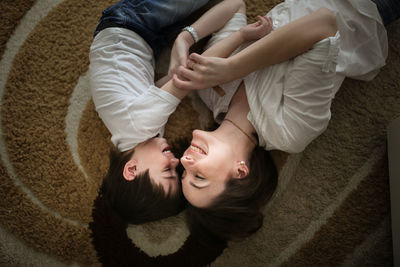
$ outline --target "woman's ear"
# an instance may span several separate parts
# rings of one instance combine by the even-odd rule
[[[237,178],[240,179],[245,177],[249,174],[249,170],[247,166],[244,161],[240,161],[236,163],[235,167],[234,174],[233,178]]]
[[[131,181],[135,179],[138,172],[137,169],[137,163],[135,160],[131,159],[126,163],[124,167],[123,174],[124,178],[128,181]]]

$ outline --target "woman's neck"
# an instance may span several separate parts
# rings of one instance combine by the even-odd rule
[[[247,153],[252,151],[257,144],[257,139],[255,135],[255,130],[252,124],[248,121],[247,116],[250,109],[247,100],[244,83],[242,82],[232,99],[227,113],[225,117],[226,120],[223,121],[220,126],[215,132],[220,135],[232,144],[235,144],[235,150],[238,151],[242,150]]]
[[[232,150],[238,158],[238,160],[247,160],[249,156],[256,146],[254,142],[245,134],[240,130],[234,124],[224,119],[220,126],[213,132],[217,138],[221,140],[225,143],[230,145]]]
[[[225,118],[231,121],[238,126],[242,130],[251,137],[252,141],[257,144],[257,139],[255,136],[256,132],[252,124],[248,121],[247,116],[250,110],[246,95],[244,82],[242,82],[238,88],[236,92],[232,98],[228,111]]]

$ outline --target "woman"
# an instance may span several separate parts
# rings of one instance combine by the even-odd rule
[[[181,159],[185,172],[182,178],[183,193],[190,203],[188,213],[194,230],[201,228],[218,238],[227,239],[246,236],[256,231],[263,224],[260,208],[271,195],[276,185],[276,171],[269,157],[260,153],[260,146],[267,150],[277,149],[293,153],[300,152],[313,140],[326,129],[330,116],[330,103],[346,76],[370,81],[384,64],[387,54],[387,39],[385,30],[377,8],[373,2],[352,0],[344,1],[287,1],[277,6],[267,14],[274,21],[274,31],[228,58],[224,59],[209,56],[226,57],[234,50],[232,39],[225,43],[224,37],[234,39],[235,32],[244,25],[233,19],[211,42],[217,43],[202,55],[192,54],[188,65],[191,69],[179,67],[173,83],[178,87],[188,89],[199,89],[220,84],[227,95],[219,97],[211,90],[199,91],[200,96],[213,112],[215,120],[221,124],[214,132],[194,131],[192,143]]]
[[[183,206],[179,181],[175,170],[178,162],[162,135],[168,118],[188,91],[175,88],[171,82],[166,79],[154,84],[154,59],[175,33],[183,19],[205,4],[207,0],[195,1],[184,1],[180,0],[168,1],[123,0],[105,10],[95,30],[93,42],[90,49],[90,77],[93,100],[100,117],[113,136],[111,140],[116,148],[110,151],[110,167],[100,192],[108,201],[113,210],[126,222],[136,224],[159,219],[176,214]],[[191,26],[197,28],[197,35],[193,35],[192,28],[187,26],[179,35],[172,50],[171,68],[184,62],[177,56],[184,46],[186,50],[196,41],[221,28],[234,13],[245,8],[241,0],[225,0],[211,9]]]

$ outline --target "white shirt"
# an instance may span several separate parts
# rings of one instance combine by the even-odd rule
[[[327,7],[336,14],[338,25],[338,33],[333,37],[327,38],[315,44],[311,50],[291,60],[264,68],[250,74],[244,80],[250,111],[247,117],[254,127],[259,137],[259,144],[268,150],[277,149],[292,153],[301,152],[306,146],[326,129],[331,116],[330,108],[332,100],[346,76],[364,80],[371,80],[385,63],[388,48],[386,31],[383,25],[375,4],[371,1],[355,0],[287,0],[272,9],[267,15],[273,18],[274,30],[321,7]],[[219,123],[227,111],[231,99],[241,81],[237,80],[221,86],[227,94],[223,98],[210,89],[204,90],[199,92],[200,97],[213,112],[215,118]],[[244,16],[237,13],[228,24],[211,38],[210,45],[224,38],[232,32],[237,30],[246,25]]]
[[[96,35],[90,49],[90,64],[89,68],[92,96],[97,112],[112,135],[111,141],[121,151],[126,151],[132,149],[140,143],[158,135],[163,136],[164,128],[169,116],[174,112],[180,100],[169,93],[154,86],[154,62],[152,49],[139,35],[132,31],[122,28],[106,28]]]

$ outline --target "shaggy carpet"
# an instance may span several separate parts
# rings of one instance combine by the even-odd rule
[[[104,214],[104,227],[110,232],[101,241],[106,249],[95,250],[88,225],[93,221],[92,211],[99,188],[108,166],[109,134],[94,110],[88,87],[88,54],[93,32],[101,11],[115,1],[107,0],[2,0],[0,4],[0,156],[0,266],[85,266],[112,265],[151,266],[192,266],[197,265],[230,266],[389,266],[393,265],[386,135],[386,128],[389,122],[400,115],[400,22],[389,25],[388,32],[390,50],[387,64],[373,81],[367,83],[347,79],[335,98],[332,108],[332,120],[326,132],[318,138],[302,153],[290,155],[277,151],[272,153],[279,170],[279,185],[273,199],[264,209],[265,219],[261,230],[245,240],[204,248],[193,240],[186,226],[183,212],[177,216],[138,226],[123,226]],[[167,124],[166,136],[177,151],[190,139],[192,129],[208,127],[211,116],[197,97],[193,95],[182,102]],[[275,0],[246,0],[250,21],[279,2]],[[165,74],[168,58],[167,52],[158,63],[157,75]]]

